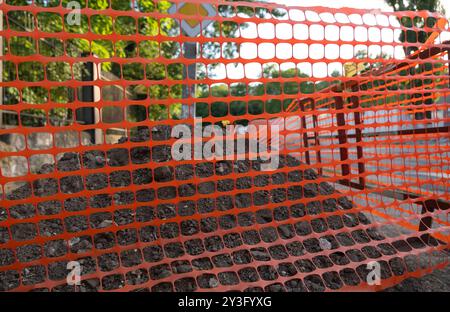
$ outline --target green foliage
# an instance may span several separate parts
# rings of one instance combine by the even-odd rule
[[[396,11],[415,11],[426,10],[432,12],[439,12],[445,15],[445,9],[439,0],[384,0]],[[410,28],[415,27],[422,28],[426,27],[431,28],[436,26],[437,19],[433,17],[429,17],[425,19],[417,17],[412,18],[407,16],[405,16],[398,20],[402,26]],[[411,29],[401,32],[400,41],[415,44],[424,43],[432,33],[424,30],[419,31]],[[418,47],[414,46],[405,47],[405,51],[406,55],[418,50]]]
[[[167,65],[156,62],[147,63],[125,62],[122,66],[109,60],[113,56],[125,59],[140,57],[150,60],[161,56],[168,59],[175,59],[181,55],[182,46],[177,42],[171,41],[171,37],[179,35],[180,30],[178,21],[169,17],[158,19],[147,16],[136,19],[125,14],[115,18],[105,15],[100,11],[110,7],[114,10],[126,12],[137,8],[141,12],[159,12],[166,13],[172,4],[168,1],[137,0],[134,9],[130,0],[76,0],[81,6],[98,10],[98,14],[93,15],[89,23],[87,15],[80,15],[80,25],[68,25],[66,14],[62,19],[59,14],[48,12],[38,12],[36,22],[32,14],[25,11],[17,10],[9,11],[6,17],[11,30],[31,32],[37,30],[50,33],[59,33],[63,31],[81,35],[90,32],[101,35],[117,34],[124,35],[139,34],[149,36],[147,40],[138,43],[132,40],[119,40],[114,43],[106,39],[87,40],[82,38],[74,38],[63,40],[57,37],[35,39],[31,36],[14,36],[5,41],[4,52],[19,56],[28,56],[39,55],[55,59],[45,65],[36,61],[20,62],[17,67],[11,62],[3,62],[3,81],[12,81],[17,78],[29,82],[41,82],[45,78],[53,82],[64,82],[72,79],[72,71],[76,80],[85,80],[90,74],[89,63],[80,61],[72,66],[57,59],[65,53],[70,57],[80,58],[92,55],[102,60],[100,72],[112,80],[124,79],[130,81],[136,81],[136,85],[127,86],[127,98],[131,100],[142,100],[145,104],[150,103],[147,110],[144,105],[130,105],[126,112],[127,120],[138,122],[146,115],[152,120],[163,120],[167,118],[181,118],[183,97],[190,94],[199,101],[195,103],[195,115],[202,116],[224,117],[230,114],[238,117],[248,112],[256,115],[265,112],[276,114],[299,93],[309,94],[328,83],[295,82],[284,82],[274,81],[265,84],[258,82],[248,84],[237,82],[230,85],[217,83],[210,86],[201,81],[207,77],[206,65],[198,63],[195,69],[198,82],[190,91],[182,83],[187,74],[188,66],[179,62]],[[58,103],[70,103],[74,101],[76,88],[57,86],[48,89],[34,86],[23,89],[22,100],[27,103],[44,105],[50,101]],[[202,32],[205,37],[213,38],[221,36],[232,38],[239,37],[241,30],[249,27],[247,23],[226,22],[222,23],[214,22]],[[222,45],[212,42],[206,42],[200,47],[204,57],[214,59],[220,56],[230,59],[238,58],[239,50],[239,43],[229,42]],[[235,11],[233,7],[219,4],[218,8],[220,16],[257,16],[265,19],[270,12],[280,18],[286,14],[283,10],[273,11],[263,8],[254,9],[240,4]],[[24,126],[44,126],[47,120],[44,109],[29,109],[20,117]],[[49,111],[48,121],[54,125],[65,125],[74,117],[71,108],[56,108]],[[264,78],[277,78],[281,76],[287,78],[303,78],[308,77],[295,68],[280,72],[278,68],[269,66],[265,68],[262,74]],[[20,101],[20,93],[16,88],[6,87],[3,93],[3,105],[14,105]],[[277,99],[245,101],[241,100],[225,101],[227,97],[264,96],[282,95],[292,96],[283,101]],[[170,87],[163,84],[152,84],[149,88],[138,83],[144,79],[155,81],[167,79],[181,82]],[[59,0],[35,0],[36,5],[43,7],[54,7],[59,5]],[[9,5],[26,6],[30,4],[30,0],[5,0]],[[181,100],[167,107],[159,102],[168,98]],[[201,98],[215,97],[214,101],[209,103],[201,102]],[[66,6],[72,0],[63,0],[61,5]],[[163,39],[155,39],[156,35],[161,35]],[[9,121],[16,123],[14,116]],[[215,64],[207,71],[214,70]]]
[[[408,55],[418,50],[418,46],[426,41],[433,32],[427,31],[423,28],[431,28],[436,27],[437,21],[435,17],[427,17],[426,19],[418,17],[413,18],[406,16],[399,19],[400,24],[405,27],[410,28],[414,27],[425,30],[409,29],[402,32],[399,38],[401,42],[406,42],[415,46],[405,46],[405,55]],[[418,11],[425,10],[431,12],[439,12],[445,15],[445,10],[440,0],[384,0],[396,11]],[[394,88],[407,90],[413,88],[428,89],[433,88],[433,84],[440,81],[438,79],[414,79],[394,86]],[[426,92],[423,96],[420,94],[409,94],[403,95],[401,100],[408,100],[408,106],[411,103],[418,105],[431,104],[435,101],[432,99],[421,100],[423,99],[416,100],[417,97],[421,98],[427,95]],[[416,67],[410,69],[410,72],[403,72],[402,75],[408,75],[423,74],[433,68],[433,63],[423,63]],[[416,119],[424,119],[423,113],[416,113]],[[429,75],[442,75],[445,71],[438,71]],[[428,114],[426,118],[432,118]],[[444,67],[438,64],[437,66]]]

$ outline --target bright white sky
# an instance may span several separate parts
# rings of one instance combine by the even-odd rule
[[[353,24],[340,28],[334,25],[332,21],[328,21],[328,26],[314,25],[309,29],[302,21],[306,18],[302,13],[293,18],[299,22],[293,26],[289,24],[280,22],[276,25],[269,23],[265,23],[257,25],[250,23],[249,27],[240,30],[240,36],[244,38],[254,38],[258,36],[268,41],[258,45],[254,43],[243,43],[240,50],[242,58],[250,60],[259,56],[269,62],[272,58],[286,59],[286,63],[281,65],[282,70],[293,67],[297,67],[303,72],[314,77],[321,78],[327,77],[336,70],[343,74],[343,64],[339,62],[324,63],[324,59],[332,60],[340,57],[344,59],[352,59],[358,50],[364,50],[371,57],[375,57],[381,54],[382,52],[396,59],[404,59],[404,52],[402,46],[392,47],[388,43],[397,42],[400,34],[399,30],[393,31],[388,28],[381,30],[367,26],[376,24],[385,26],[398,24],[395,18],[390,19],[385,15],[378,15],[377,20],[373,19],[349,19]],[[316,6],[339,8],[345,7],[363,9],[369,13],[390,12],[394,10],[382,0],[272,0],[272,2],[289,6],[299,5],[306,8]],[[220,66],[214,70],[214,79],[222,79],[228,74],[229,78],[240,79],[245,76],[251,79],[257,79],[261,77],[262,66],[259,62],[244,64],[229,64],[226,69]],[[271,39],[298,39],[299,43],[292,46],[288,43],[272,43]],[[344,41],[358,41],[362,43],[354,47],[349,44],[338,45],[333,42],[339,38]],[[441,0],[448,16],[450,13],[450,0]],[[318,40],[317,44],[300,43],[307,39]],[[448,40],[448,31],[442,39]],[[382,49],[379,43],[384,44]]]
[[[379,9],[383,11],[394,11],[384,0],[271,0],[270,2],[287,5],[312,6],[318,6],[338,8],[346,7],[350,8],[365,9],[369,10],[372,9]],[[441,4],[442,4],[446,11],[447,18],[450,18],[450,0],[441,0]]]

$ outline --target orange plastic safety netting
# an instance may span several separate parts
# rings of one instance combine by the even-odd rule
[[[219,1],[174,1],[129,0],[51,1],[4,0],[0,5],[2,12],[1,40],[0,163],[0,291],[50,290],[54,291],[129,290],[172,291],[214,290],[281,291],[379,290],[393,285],[408,277],[421,275],[448,264],[449,222],[449,105],[448,26],[442,16],[426,12],[385,12],[345,9],[286,7],[271,4]],[[200,136],[200,151],[207,145],[218,157],[173,160],[174,143],[180,139],[171,132],[179,124],[203,130],[214,124],[215,135]],[[265,132],[257,136],[257,146],[265,141],[279,158],[274,170],[261,170],[268,160],[247,146],[240,155],[233,144],[243,137],[247,145],[262,126],[280,130],[278,137]],[[70,261],[80,264],[81,285],[73,285],[66,277],[74,275]],[[226,152],[220,156],[219,133],[227,133]],[[187,144],[189,156],[195,153],[194,140],[186,140]],[[381,282],[373,285],[373,270],[378,268]]]

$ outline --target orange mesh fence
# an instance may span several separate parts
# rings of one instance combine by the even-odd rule
[[[77,1],[4,0],[0,5],[2,12],[0,34],[1,93],[0,108],[0,291],[48,290],[53,291],[225,291],[284,291],[380,290],[394,285],[408,277],[418,277],[448,264],[449,226],[450,123],[449,36],[447,23],[440,15],[427,12],[386,12],[345,9],[285,7],[274,4],[219,1],[176,2],[143,0]],[[182,138],[172,130],[180,128],[201,131],[212,128],[214,133]],[[174,151],[181,142],[189,157],[176,161]],[[81,282],[74,285],[72,278],[76,264],[80,267]],[[371,272],[379,265],[380,283],[373,283]],[[191,157],[206,149],[218,157]],[[269,171],[263,166],[275,159],[279,160]],[[238,142],[244,142],[244,151],[237,150]],[[225,140],[224,154],[218,142]],[[256,138],[256,150],[249,146]]]

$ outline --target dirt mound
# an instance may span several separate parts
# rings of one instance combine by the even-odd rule
[[[123,138],[108,151],[90,150],[81,154],[73,152],[65,153],[56,161],[56,165],[46,164],[38,172],[46,175],[55,169],[66,174],[59,180],[50,176],[19,187],[7,195],[10,200],[25,199],[33,195],[41,198],[36,207],[32,204],[19,204],[10,208],[10,218],[21,221],[9,227],[4,226],[7,216],[4,209],[0,216],[0,247],[12,239],[26,243],[16,248],[0,248],[0,267],[6,267],[18,261],[27,265],[21,270],[1,270],[0,275],[0,290],[11,290],[19,287],[19,274],[23,275],[21,284],[39,290],[50,290],[44,286],[46,281],[60,281],[61,285],[52,287],[52,291],[74,291],[75,287],[64,284],[67,273],[65,255],[78,254],[84,276],[88,277],[77,290],[85,291],[110,290],[126,287],[135,290],[170,291],[189,291],[212,288],[258,291],[312,291],[337,290],[347,286],[357,286],[365,281],[368,273],[366,263],[371,259],[390,258],[380,261],[382,279],[401,275],[414,268],[414,259],[405,257],[409,250],[426,246],[418,239],[387,241],[365,214],[358,210],[350,199],[337,192],[333,185],[296,158],[289,155],[281,155],[278,170],[271,172],[261,171],[262,160],[210,161],[197,161],[193,163],[171,163],[170,146],[156,143],[160,140],[167,140],[171,128],[164,127],[150,131],[146,128],[139,129],[128,138]],[[143,144],[127,149],[121,145],[128,142],[147,142],[153,140],[151,146]],[[60,192],[71,195],[63,200],[44,198],[56,195]],[[81,168],[92,169],[92,173],[82,177],[79,172]],[[55,260],[45,266],[39,262],[43,257]],[[33,241],[38,235],[46,239],[41,245]],[[85,190],[94,192],[90,197],[77,195]],[[37,214],[41,217],[38,223],[27,221]],[[140,165],[137,169],[129,170],[129,164]],[[92,255],[95,248],[99,256]]]

